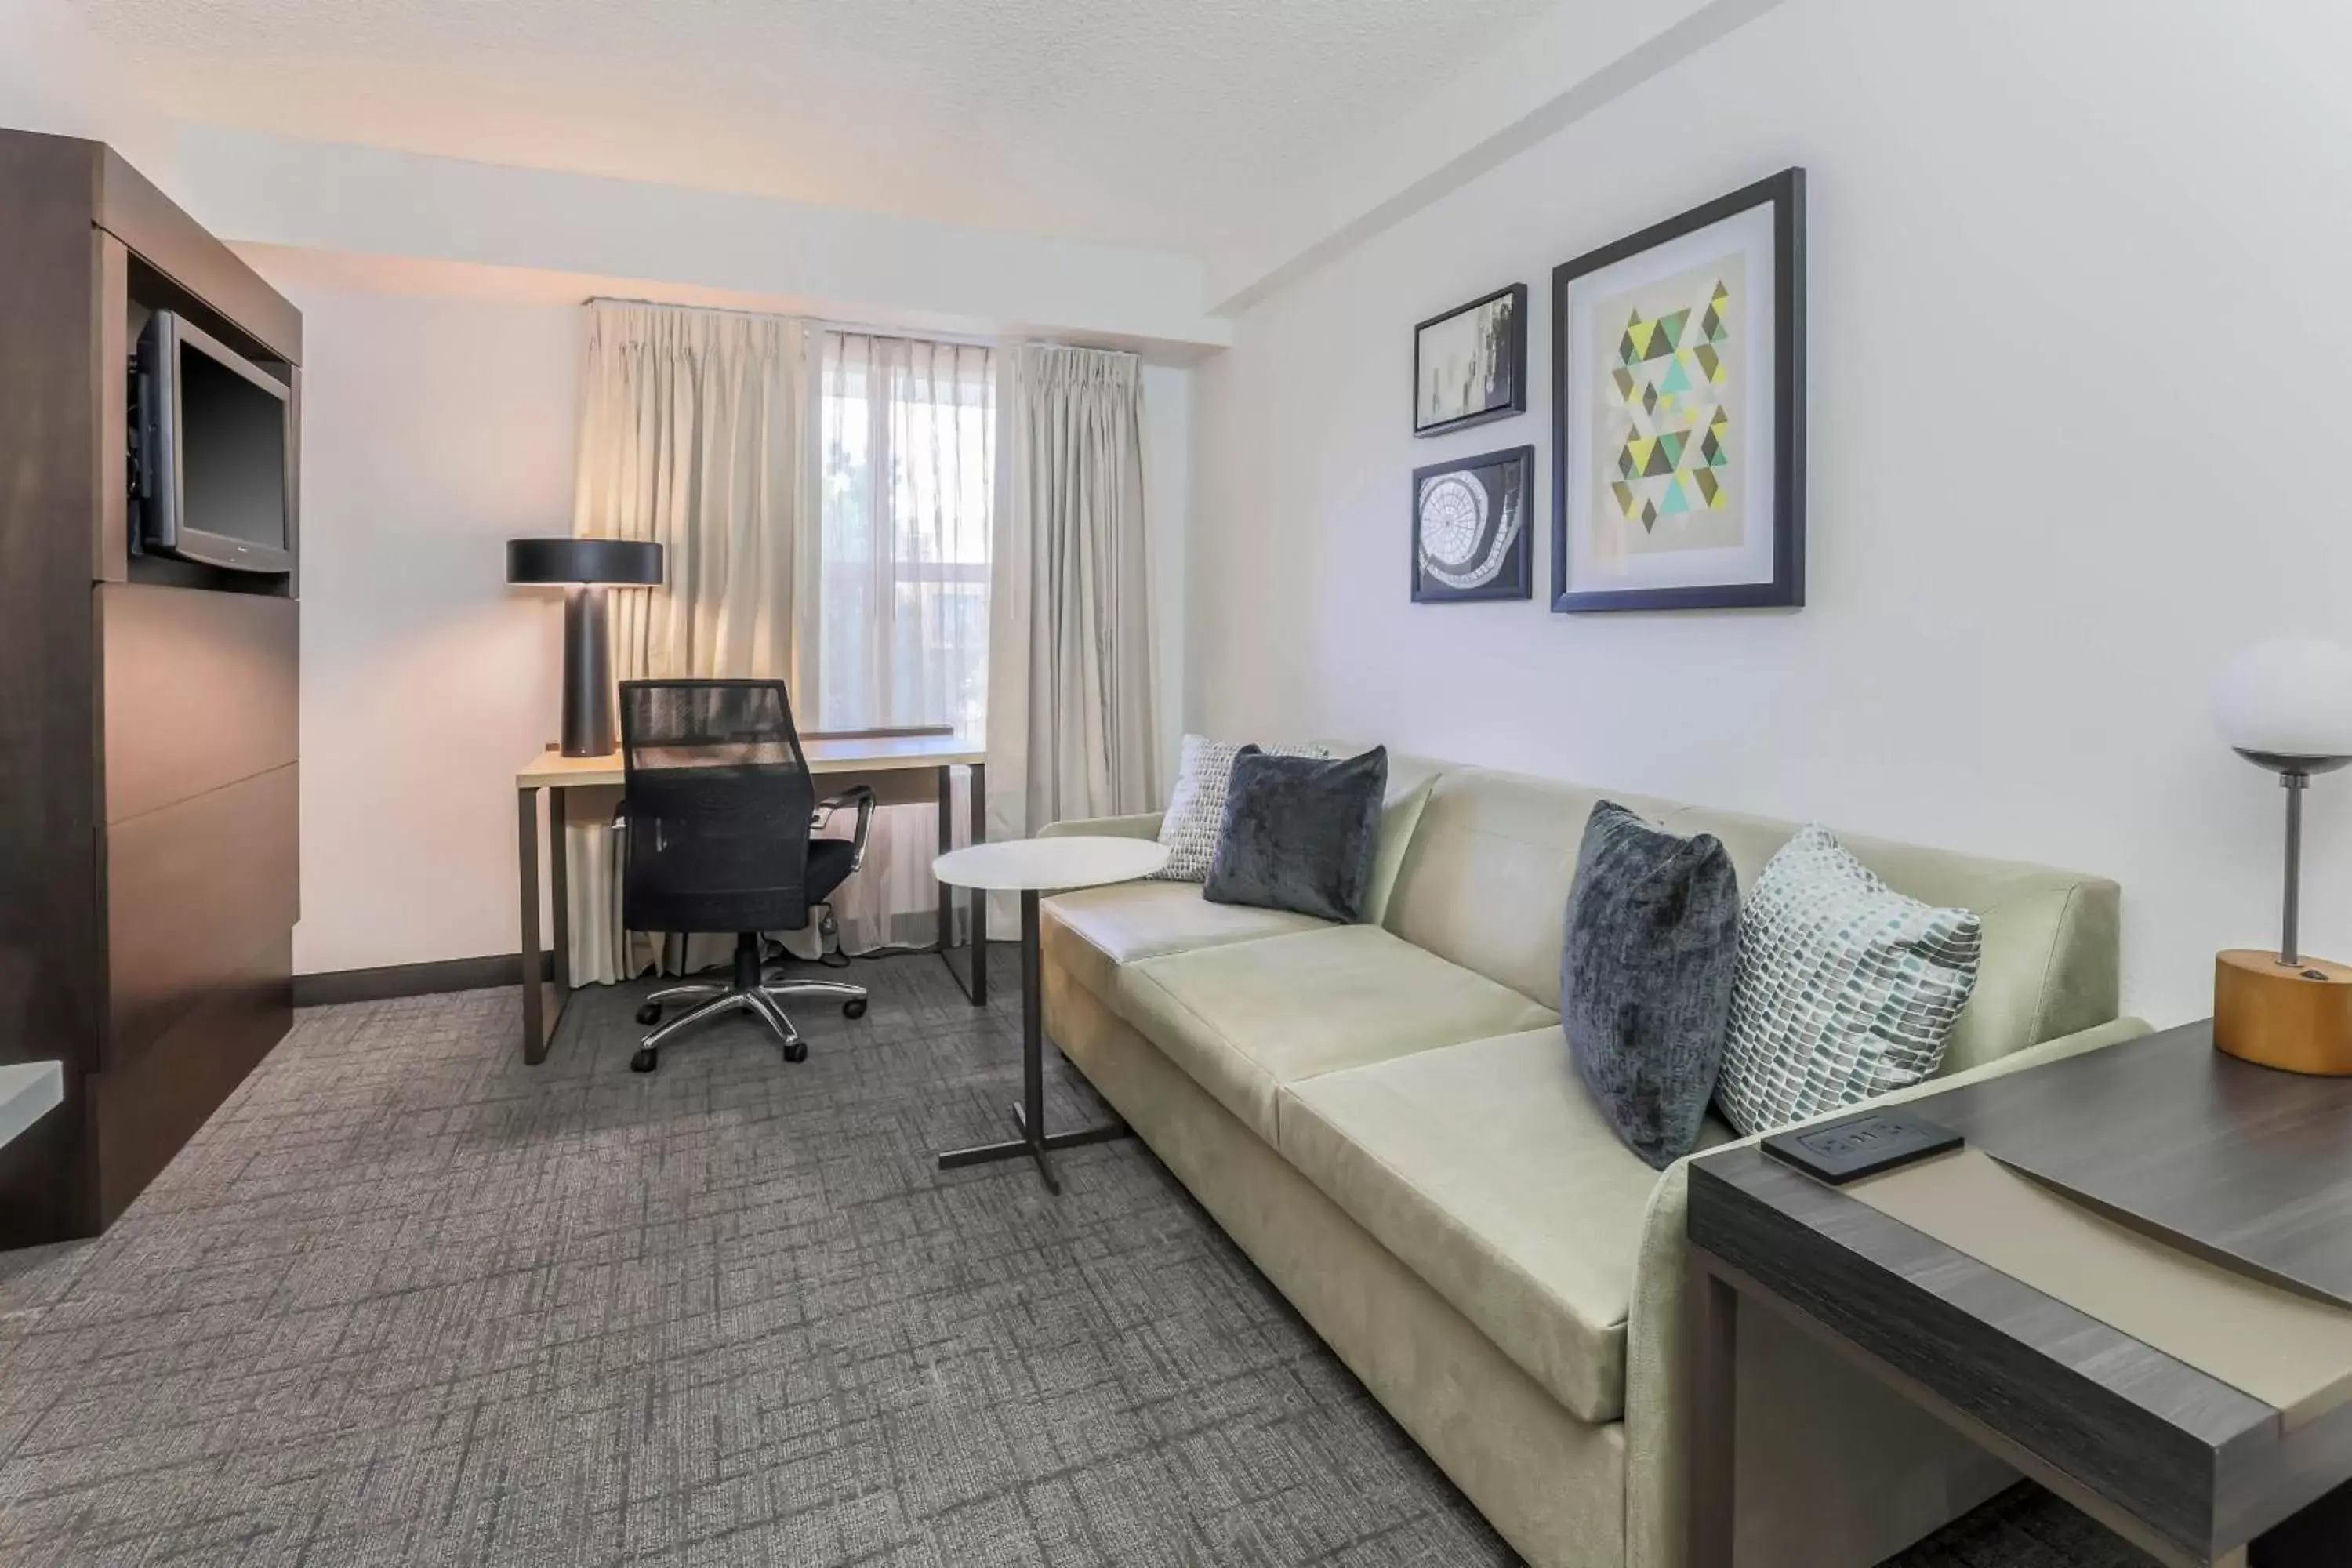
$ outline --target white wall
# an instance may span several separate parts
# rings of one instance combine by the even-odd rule
[[[1190,647],[1194,721],[1234,735],[1329,731],[1379,735],[1396,746],[2107,873],[2126,888],[2126,1003],[2164,1022],[2208,1011],[2211,952],[2273,933],[2281,791],[2214,739],[2204,708],[2211,673],[2240,645],[2289,629],[2352,635],[2352,539],[2336,455],[2352,418],[2352,322],[2340,281],[2352,248],[2352,110],[2331,72],[2352,50],[2352,14],[2323,0],[2149,11],[2122,0],[1792,0],[1246,311],[1231,352],[1202,370]],[[1811,170],[1811,605],[1801,612],[1557,616],[1543,604],[1417,607],[1407,602],[1408,472],[1420,462],[1532,440],[1547,461],[1550,265],[1792,163]],[[1513,279],[1534,287],[1530,413],[1433,442],[1409,437],[1410,323]],[[2307,945],[2352,957],[2352,788],[2330,779],[2312,792]],[[1549,584],[1549,539],[1538,532],[1536,580]]]
[[[178,194],[172,126],[137,102],[120,63],[90,30],[72,0],[0,0],[0,127],[101,140],[113,143],[141,172],[168,192]]]
[[[648,182],[516,167],[212,127],[188,127],[175,145],[193,215],[231,242],[614,279],[598,291],[751,308],[933,331],[1016,333],[1198,354],[1228,341],[1228,323],[1203,311],[1204,266],[1189,257]]]
[[[1450,79],[1433,72],[1420,80],[1420,99],[1386,103],[1384,116],[1362,134],[1321,150],[1307,173],[1265,205],[1244,232],[1225,238],[1212,255],[1209,293],[1220,311],[1239,310],[1426,204],[1643,81],[1780,0],[1555,0],[1516,29],[1488,41],[1489,52],[1461,66]]]
[[[517,949],[513,773],[556,732],[561,601],[504,585],[504,541],[515,535],[569,532],[581,332],[579,310],[319,289],[282,276],[274,279],[305,314],[301,613],[302,918],[295,934],[298,973],[509,952]]]

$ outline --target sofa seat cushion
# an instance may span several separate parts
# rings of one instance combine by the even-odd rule
[[[1327,922],[1290,911],[1210,902],[1198,883],[1145,880],[1061,893],[1043,902],[1041,913],[1042,939],[1056,958],[1107,1003],[1113,999],[1116,966],[1195,949],[1325,928]]]
[[[1279,1150],[1296,1168],[1440,1293],[1578,1417],[1600,1424],[1623,1415],[1627,1320],[1646,1209],[1660,1175],[1623,1144],[1583,1086],[1556,1028],[1473,1041],[1287,1084],[1281,1094]],[[1725,1141],[1729,1131],[1711,1117],[1699,1138],[1703,1147]]]
[[[1352,924],[1210,947],[1128,964],[1118,969],[1115,992],[1105,998],[1203,1088],[1268,1142],[1277,1143],[1276,1100],[1280,1086],[1322,1074],[1505,1032],[1556,1024],[1556,1016],[1508,988],[1411,945],[1380,928]]]

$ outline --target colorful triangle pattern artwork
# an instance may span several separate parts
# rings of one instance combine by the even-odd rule
[[[1731,292],[1719,278],[1704,295],[1688,305],[1646,320],[1638,310],[1627,312],[1609,379],[1627,430],[1613,462],[1611,495],[1625,519],[1654,531],[1660,518],[1727,507],[1733,457],[1728,410],[1724,402],[1729,376]]]

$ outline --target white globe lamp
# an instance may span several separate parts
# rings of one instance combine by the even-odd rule
[[[2302,1072],[2352,1076],[2352,967],[2308,957],[2300,952],[2298,923],[2303,796],[2311,778],[2352,763],[2352,649],[2326,640],[2297,637],[2269,640],[2244,650],[2223,668],[2213,688],[2213,718],[2222,739],[2249,761],[2277,773],[2286,795],[2286,833],[2281,940],[2278,951],[2228,950],[2217,956],[2214,1032],[2217,1048],[2262,1065]]]

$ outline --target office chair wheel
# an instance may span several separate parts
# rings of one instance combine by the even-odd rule
[[[866,997],[851,998],[843,1004],[843,1014],[845,1018],[855,1020],[862,1017],[866,1014],[868,1003]]]
[[[808,1047],[804,1039],[793,1038],[783,1043],[782,1050],[784,1060],[788,1063],[797,1064],[804,1061],[808,1055]]]
[[[657,1064],[657,1051],[652,1047],[641,1047],[631,1057],[630,1070],[636,1073],[649,1073],[655,1070]]]
[[[650,1026],[658,1024],[661,1018],[663,1010],[662,1004],[656,1002],[648,1002],[638,1008],[635,1014],[635,1020],[639,1025]]]

